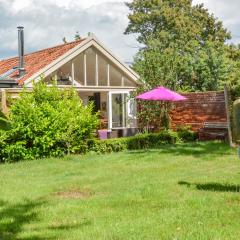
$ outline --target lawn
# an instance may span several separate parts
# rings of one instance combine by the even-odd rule
[[[184,144],[176,146],[167,146],[157,149],[119,153],[106,155],[89,154],[85,156],[68,156],[62,159],[51,159],[32,161],[6,165],[0,165],[0,239],[44,240],[53,239],[90,239],[123,240],[156,239],[194,240],[207,239],[240,239],[240,161],[237,157],[236,151],[219,142],[206,143]]]

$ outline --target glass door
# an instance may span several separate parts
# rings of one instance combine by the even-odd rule
[[[109,125],[109,129],[116,128],[124,128],[127,126],[128,106],[128,97],[129,93],[127,92],[109,92],[108,101],[108,111],[109,111],[108,115],[109,121],[108,119]]]

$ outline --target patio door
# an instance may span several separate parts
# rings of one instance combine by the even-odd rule
[[[109,92],[108,97],[108,117],[109,129],[111,129],[126,128],[127,126],[128,113],[129,103],[128,105],[129,92]]]

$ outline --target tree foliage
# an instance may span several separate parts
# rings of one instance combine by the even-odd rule
[[[75,41],[80,40],[81,40],[81,37],[78,31],[76,31],[74,38]]]
[[[137,54],[134,65],[136,70],[139,71],[144,83],[150,87],[160,85],[164,85],[174,89],[187,89],[192,91],[201,90],[215,90],[221,88],[223,82],[227,80],[230,70],[225,41],[230,39],[230,34],[223,26],[222,22],[217,20],[214,16],[209,14],[208,10],[201,5],[192,6],[192,1],[188,0],[136,0],[127,4],[132,12],[128,15],[130,21],[126,31],[127,34],[134,33],[138,34],[138,41],[145,45]]]
[[[231,66],[229,76],[228,74],[227,84],[231,90],[231,91],[233,95],[233,99],[235,99],[240,96],[240,45],[236,45],[232,44],[228,47],[228,58],[230,59],[230,63],[229,66]]]
[[[167,47],[171,42],[173,40],[179,43],[183,43],[189,46],[188,40],[192,41],[196,41],[200,44],[203,44],[208,41],[217,41],[223,43],[228,39],[230,39],[230,35],[223,26],[222,22],[217,20],[214,16],[209,14],[208,10],[204,8],[203,4],[193,6],[191,0],[133,0],[132,2],[127,4],[131,12],[128,17],[130,21],[125,33],[139,33],[138,41],[147,45],[149,37],[154,38],[160,38],[165,41],[162,43]]]
[[[130,8],[129,20],[129,24],[125,32],[127,34],[136,34],[138,42],[143,46],[136,55],[133,66],[135,70],[139,73],[143,85],[139,91],[145,91],[161,85],[168,87],[173,90],[186,91],[205,91],[222,89],[225,84],[236,87],[239,83],[239,48],[235,46],[228,46],[225,42],[231,38],[230,33],[223,27],[223,23],[217,19],[204,8],[203,4],[193,5],[191,0],[134,0],[126,5]],[[140,113],[145,115],[145,119],[155,115],[161,115],[161,113],[154,113],[154,108],[160,103],[142,103],[145,107],[146,111]],[[169,106],[159,108],[158,106],[159,111],[169,112]]]

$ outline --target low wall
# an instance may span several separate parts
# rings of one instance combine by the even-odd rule
[[[0,88],[0,109],[3,113],[7,113],[9,109],[9,101],[7,100],[11,99],[18,98],[20,93],[24,90],[21,88]],[[26,92],[30,92],[32,90],[30,89],[25,89]]]
[[[199,132],[203,132],[208,130],[204,130],[204,123],[222,123],[227,125],[227,119],[225,101],[224,91],[220,91],[218,92],[207,92],[193,93],[181,94],[187,97],[187,100],[185,101],[175,103],[175,107],[171,113],[172,125],[173,129],[176,129],[178,126],[185,125],[191,126],[194,131]],[[213,132],[217,132],[216,128]]]

